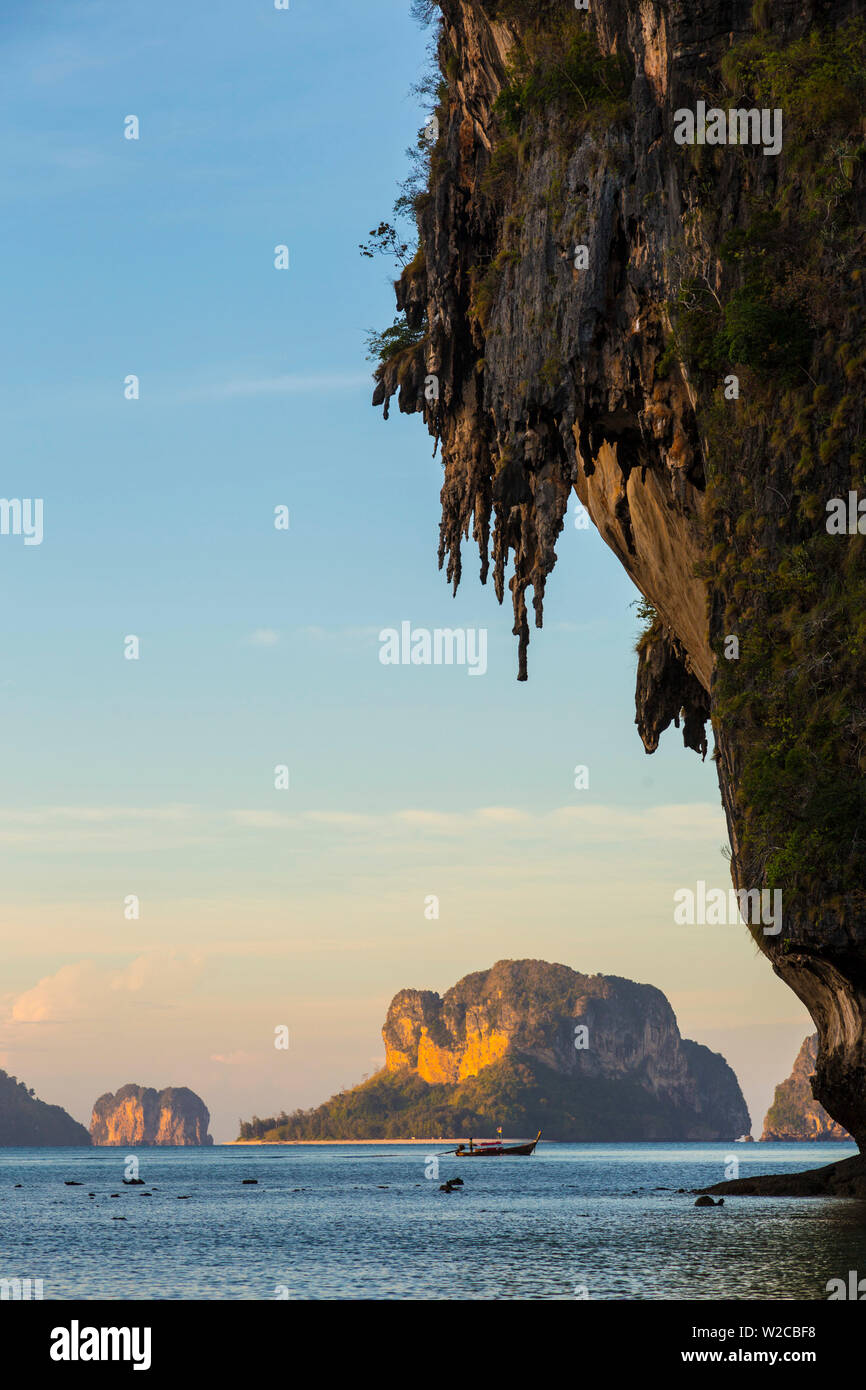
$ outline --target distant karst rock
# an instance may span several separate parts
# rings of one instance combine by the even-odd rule
[[[398,1138],[492,1134],[500,1124],[506,1135],[534,1134],[541,1127],[546,1139],[610,1142],[637,1140],[731,1140],[750,1128],[749,1114],[736,1077],[721,1055],[681,1037],[671,1005],[657,988],[616,977],[583,975],[563,965],[523,960],[501,961],[488,970],[468,975],[443,995],[410,989],[398,992],[389,1007],[383,1031],[387,1062],[382,1072],[314,1110],[242,1126],[241,1138]]]
[[[154,1089],[129,1084],[112,1093],[103,1094],[94,1105],[90,1128],[91,1143],[101,1146],[204,1146],[213,1144],[213,1138],[208,1134],[209,1112],[202,1099],[186,1087],[170,1087],[158,1092]]]
[[[0,1070],[0,1147],[73,1146],[87,1146],[91,1142],[87,1130],[59,1106],[48,1104],[38,1099],[26,1084]]]
[[[791,1075],[776,1087],[774,1099],[765,1117],[762,1141],[798,1142],[803,1141],[828,1141],[853,1142],[851,1136],[826,1111],[814,1097],[811,1084],[816,1068],[818,1045],[817,1033],[805,1038],[796,1059]]]

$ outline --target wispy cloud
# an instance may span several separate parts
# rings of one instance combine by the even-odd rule
[[[372,378],[370,373],[339,369],[324,372],[304,373],[291,373],[275,376],[252,378],[235,378],[187,389],[178,394],[181,399],[226,399],[272,395],[290,395],[353,390],[363,385],[370,386]]]
[[[317,642],[338,642],[347,639],[355,641],[377,641],[381,630],[381,625],[353,625],[337,626],[328,628],[318,625],[305,625],[296,629],[297,636]]]
[[[251,829],[283,831],[309,825],[353,834],[368,833],[377,837],[411,831],[437,838],[462,838],[469,834],[494,833],[499,839],[510,834],[519,839],[577,838],[582,843],[623,843],[657,840],[693,840],[717,835],[725,828],[721,808],[710,803],[664,804],[637,810],[613,805],[562,806],[542,813],[509,806],[482,807],[462,812],[408,808],[382,813],[326,811],[281,812],[249,809],[231,812],[237,824]]]
[[[276,809],[257,807],[214,809],[198,805],[175,804],[163,807],[63,806],[0,811],[0,845],[44,851],[113,852],[122,847],[142,851],[165,845],[229,844],[243,833],[282,834],[306,830],[311,837],[370,839],[370,848],[391,851],[399,840],[415,845],[475,837],[483,844],[619,845],[724,840],[725,826],[720,806],[702,802],[634,808],[607,804],[564,805],[544,811],[499,805],[456,811],[412,807],[376,812],[331,809]]]

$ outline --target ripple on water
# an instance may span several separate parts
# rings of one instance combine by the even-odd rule
[[[732,1145],[546,1145],[532,1158],[479,1164],[440,1158],[438,1176],[427,1178],[433,1145],[390,1146],[380,1153],[363,1146],[138,1151],[142,1175],[153,1188],[153,1201],[140,1202],[140,1189],[126,1188],[111,1200],[123,1174],[118,1150],[0,1150],[1,1277],[43,1278],[45,1298],[126,1299],[273,1299],[283,1287],[292,1299],[574,1299],[583,1288],[594,1299],[825,1299],[827,1281],[865,1265],[866,1202],[835,1199],[728,1198],[723,1208],[695,1209],[691,1189],[723,1179]],[[818,1165],[848,1155],[840,1146],[753,1145],[735,1153],[741,1169],[768,1172]],[[439,1182],[460,1175],[466,1185],[452,1194],[439,1193]],[[258,1185],[241,1185],[242,1177],[258,1177]]]

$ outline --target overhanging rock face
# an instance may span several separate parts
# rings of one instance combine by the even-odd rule
[[[624,3],[565,13],[566,6],[518,0],[440,0],[438,137],[430,152],[427,186],[416,197],[420,250],[395,287],[411,341],[378,367],[375,402],[422,414],[444,461],[440,561],[454,586],[462,577],[462,550],[471,535],[500,602],[510,588],[519,678],[527,677],[531,610],[538,628],[564,522],[577,499],[656,613],[639,647],[636,725],[649,753],[672,721],[701,755],[711,720],[736,887],[781,889],[785,926],[776,938],[755,933],[759,947],[811,1012],[820,1039],[815,1092],[828,1113],[858,1139],[866,1136],[866,893],[862,887],[866,789],[866,543],[856,530],[833,535],[825,522],[832,499],[866,491],[863,234],[866,206],[861,116],[866,98],[866,34],[854,3]],[[592,609],[592,593],[574,595],[576,610]]]

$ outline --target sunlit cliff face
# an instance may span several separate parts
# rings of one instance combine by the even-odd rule
[[[739,1133],[749,1128],[749,1115],[735,1076],[722,1057],[680,1036],[673,1010],[659,989],[615,977],[583,975],[565,966],[534,960],[502,960],[488,970],[467,975],[443,995],[406,988],[391,1001],[383,1030],[387,1070],[393,1074],[410,1072],[432,1085],[453,1085],[479,1075],[497,1063],[506,1060],[567,1079],[566,1095],[617,1098],[634,1111],[633,1122],[641,1132],[668,1106],[665,1124],[684,1137],[705,1138]],[[517,1086],[533,1085],[531,1077]]]

